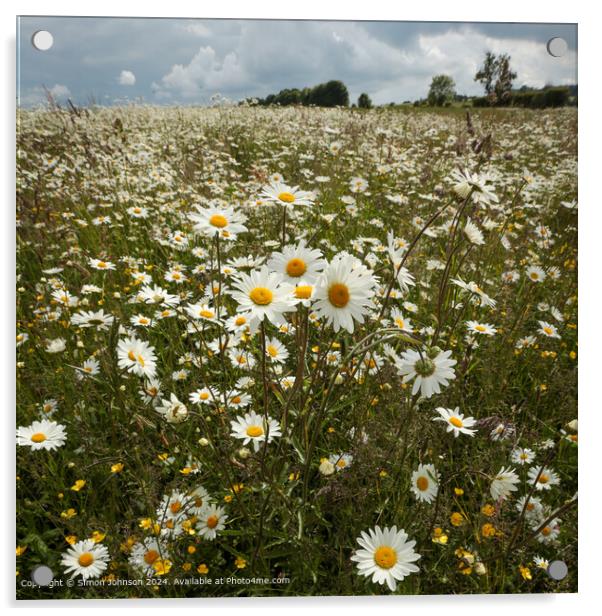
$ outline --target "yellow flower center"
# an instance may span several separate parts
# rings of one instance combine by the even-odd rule
[[[158,559],[160,555],[156,550],[152,549],[145,553],[144,558],[145,563],[150,566],[151,565]]]
[[[226,218],[222,215],[218,214],[214,214],[210,219],[209,221],[212,226],[219,228],[223,228],[227,226],[228,222]]]
[[[278,200],[288,203],[292,203],[295,201],[295,197],[292,193],[288,192],[281,192],[278,196]]]
[[[47,438],[45,434],[41,433],[36,433],[31,436],[31,441],[35,443],[39,443],[44,442]]]
[[[295,294],[296,298],[305,300],[310,298],[313,290],[313,287],[309,285],[300,285],[295,288]]]
[[[241,397],[239,396],[234,396],[231,400],[232,403],[235,404],[239,404],[241,401]]]
[[[376,564],[380,567],[384,569],[390,569],[396,564],[397,560],[397,555],[395,551],[391,547],[387,546],[381,546],[374,552],[374,560]]]
[[[537,273],[533,272],[530,275],[531,279],[536,280],[537,280],[539,276],[538,275]]]
[[[477,325],[476,327],[475,325],[475,329],[480,332],[485,332],[486,330],[485,326],[481,325]]]
[[[199,313],[200,316],[210,319],[214,317],[214,313],[212,311],[203,309]]]
[[[266,349],[268,354],[272,357],[276,357],[278,355],[278,351],[276,347],[273,345],[268,345],[267,349]]]
[[[421,491],[425,491],[429,488],[429,483],[428,479],[424,476],[421,476],[417,478],[416,483],[417,488]]]
[[[140,317],[139,323],[142,325],[148,325],[149,323],[149,319],[142,317],[141,319]]]
[[[248,436],[253,438],[258,437],[263,435],[264,431],[262,427],[257,425],[253,425],[255,426],[249,426],[246,431],[246,433]]]
[[[544,327],[543,330],[547,335],[552,335],[553,333],[553,331],[551,327]]]
[[[199,398],[202,400],[207,400],[209,397],[209,393],[205,392],[204,392],[200,394]]]
[[[404,320],[400,318],[396,318],[398,319],[395,319],[395,323],[400,329],[404,329],[405,325]]]
[[[538,482],[544,484],[548,483],[550,477],[544,474],[541,474],[538,480]]]
[[[103,269],[104,267],[105,269],[107,265],[106,262],[102,261],[99,261],[97,265],[97,267]]]
[[[181,509],[182,505],[180,501],[175,501],[170,505],[170,509],[173,514],[177,514]]]
[[[94,558],[92,554],[88,552],[84,552],[86,553],[81,554],[78,559],[78,564],[83,567],[88,567],[94,562]]]
[[[331,285],[328,291],[328,297],[331,304],[338,308],[342,308],[346,306],[350,300],[350,296],[348,287],[344,284],[340,283],[336,283]]]
[[[271,303],[273,299],[273,294],[271,290],[267,288],[263,287],[255,287],[250,291],[249,296],[252,301],[257,305],[267,305]]]
[[[235,323],[236,326],[241,326],[246,323],[246,318],[242,316],[240,316],[236,318]]]
[[[336,466],[340,468],[345,468],[347,464],[345,460],[342,458],[336,462]]]
[[[207,520],[206,524],[208,528],[213,529],[218,525],[219,520],[217,516],[215,515],[211,515]]]
[[[306,272],[307,268],[306,263],[302,259],[298,258],[293,258],[287,263],[286,270],[287,274],[292,277],[300,277]]]
[[[462,428],[463,427],[463,423],[462,420],[457,417],[454,416],[450,418],[449,421],[452,425],[458,428]]]
[[[551,528],[547,526],[541,530],[542,535],[546,536],[550,535],[551,531]]]

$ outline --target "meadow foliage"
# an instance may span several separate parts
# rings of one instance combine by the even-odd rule
[[[210,108],[145,107],[21,110],[18,117],[17,396],[17,593],[20,598],[144,597],[565,592],[577,589],[577,173],[575,109],[478,109],[469,116],[459,110],[278,108],[241,105]],[[21,583],[41,563],[73,585],[38,589]],[[567,562],[570,575],[558,582],[546,575],[547,563],[557,559]]]

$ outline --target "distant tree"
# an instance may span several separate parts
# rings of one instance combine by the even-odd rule
[[[483,65],[477,72],[475,75],[474,80],[482,83],[484,87],[487,96],[491,96],[494,91],[494,86],[497,69],[497,62],[495,54],[487,51]]]
[[[511,70],[510,63],[510,56],[507,54],[501,54],[497,56],[491,52],[487,52],[482,66],[475,75],[474,80],[482,83],[486,94],[492,104],[505,104],[510,100],[513,80],[517,77],[517,73]]]
[[[456,95],[455,82],[450,76],[443,74],[433,76],[427,98],[429,105],[436,106],[442,106],[451,103]]]
[[[510,56],[506,54],[503,54],[497,57],[497,79],[494,88],[497,104],[506,104],[509,100],[511,96],[512,84],[517,75],[518,74],[510,69]]]
[[[366,93],[361,93],[359,97],[358,96],[357,106],[360,108],[369,109],[373,107],[372,102],[368,94]]]
[[[312,89],[309,98],[310,104],[323,107],[349,106],[349,94],[346,86],[340,81],[336,80],[332,80],[325,83],[319,84]]]
[[[258,104],[263,105],[282,105],[282,106],[299,104],[304,105],[313,105],[325,107],[344,106],[349,106],[349,94],[345,85],[340,81],[333,80],[326,83],[319,84],[312,88],[305,87],[301,90],[297,88],[284,89],[276,94],[270,94],[263,99],[258,99]]]

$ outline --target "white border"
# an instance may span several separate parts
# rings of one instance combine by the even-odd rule
[[[376,609],[389,613],[404,610],[421,613],[432,613],[452,610],[489,616],[515,611],[519,613],[564,614],[578,604],[600,602],[596,592],[601,583],[602,568],[599,563],[600,515],[595,499],[600,490],[600,463],[595,453],[602,430],[598,388],[600,364],[598,349],[602,348],[600,310],[602,257],[600,253],[601,237],[600,162],[602,158],[600,64],[600,12],[588,0],[532,2],[509,0],[501,2],[431,0],[426,3],[376,0],[327,4],[324,0],[303,0],[299,2],[232,0],[221,3],[170,1],[162,5],[120,0],[89,2],[55,0],[51,3],[24,0],[3,3],[0,23],[4,53],[2,91],[3,144],[0,150],[3,184],[6,188],[2,209],[3,261],[1,269],[5,301],[1,302],[2,320],[3,377],[6,402],[2,408],[4,417],[5,459],[2,486],[10,506],[0,508],[4,532],[0,533],[3,603],[14,608],[14,489],[13,433],[14,383],[14,199],[15,15],[60,15],[336,19],[538,22],[579,23],[579,130],[580,246],[580,329],[583,333],[579,355],[580,377],[580,420],[582,436],[580,447],[580,522],[579,595],[533,596],[484,596],[397,598],[341,598],[274,600],[168,600],[93,602],[40,602],[17,605],[27,611],[37,609],[109,609],[134,608],[170,610],[194,609],[212,613],[234,610],[249,613],[277,610],[298,612],[323,608],[329,611],[340,609],[361,614]]]

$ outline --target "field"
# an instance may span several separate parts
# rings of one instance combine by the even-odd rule
[[[577,584],[577,110],[464,110],[264,108],[248,107],[172,108],[126,107],[19,111],[17,199],[17,596],[22,599],[79,598],[576,592]],[[31,573],[40,564],[51,568],[57,580],[50,587],[32,584]],[[545,571],[555,559],[566,562],[569,575],[558,581]]]

